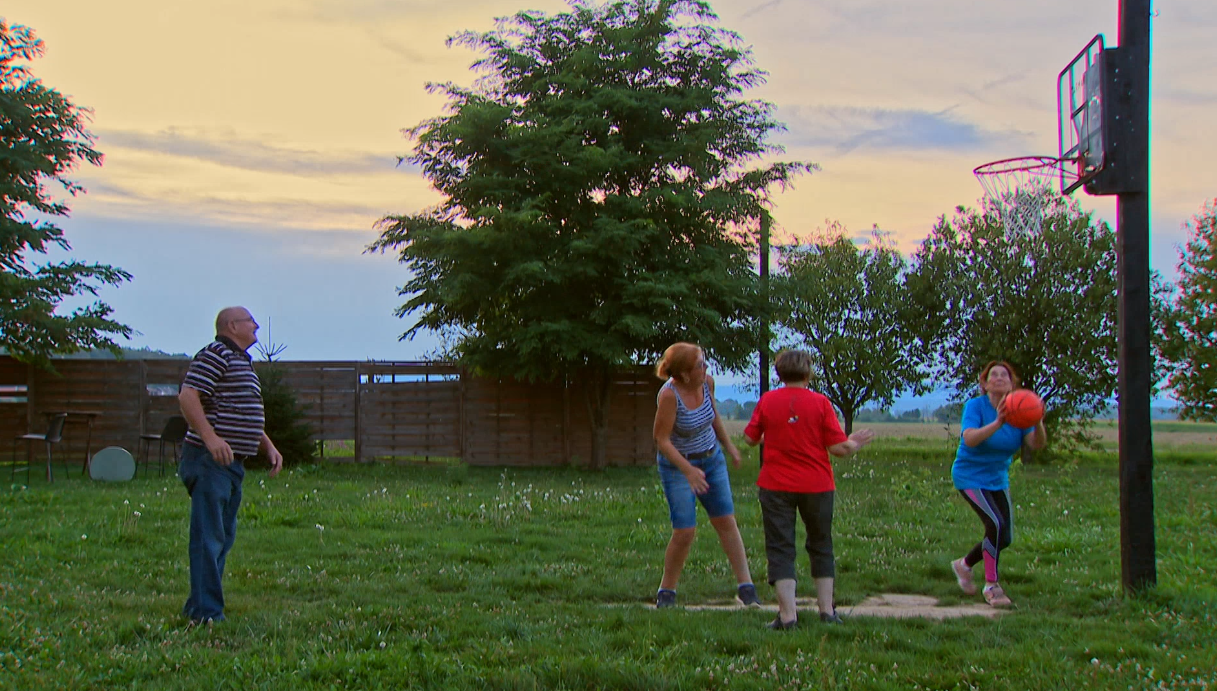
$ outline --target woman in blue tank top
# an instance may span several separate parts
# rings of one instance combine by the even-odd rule
[[[655,601],[658,608],[673,606],[676,601],[676,586],[695,536],[697,501],[702,503],[726,553],[737,581],[737,600],[745,605],[760,606],[750,574],[743,542],[734,517],[734,508],[724,452],[730,455],[734,467],[740,467],[740,454],[728,436],[717,414],[714,402],[713,379],[708,375],[704,352],[692,343],[675,343],[666,350],[656,369],[657,377],[666,380],[658,395],[654,429],[658,467],[669,509],[673,532],[665,553],[663,578]]]

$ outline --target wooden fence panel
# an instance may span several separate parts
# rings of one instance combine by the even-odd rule
[[[563,465],[569,462],[564,449],[563,407],[564,393],[561,383],[525,383],[514,380],[471,377],[466,379],[464,439],[465,462],[471,465],[495,465],[528,466]]]
[[[93,453],[107,446],[120,446],[136,453],[143,423],[144,393],[141,386],[142,376],[140,361],[83,360],[56,360],[54,373],[38,370],[33,371],[33,393],[30,398],[33,419],[41,423],[50,414],[67,411],[94,413],[91,430],[86,417],[75,415],[69,417],[62,442],[55,450],[56,454],[66,454],[72,465],[82,469],[85,460],[86,444]]]
[[[190,363],[189,359],[169,359],[141,360],[144,402],[142,408],[142,434],[160,434],[171,417],[181,415],[180,406],[177,396]],[[154,444],[149,450],[150,454],[156,454],[156,448]],[[132,448],[133,453],[138,454],[142,449]]]
[[[435,458],[458,458],[462,456],[460,429],[461,409],[461,387],[458,369],[445,364],[413,363],[384,363],[370,362],[359,367],[357,461],[384,458],[428,460]]]
[[[320,362],[276,361],[306,412],[318,440],[355,440],[357,461],[384,458],[460,458],[473,465],[549,466],[587,463],[591,456],[591,432],[582,384],[534,383],[466,376],[451,364],[416,362]],[[66,411],[94,412],[91,451],[113,444],[140,455],[139,434],[160,432],[169,416],[180,414],[176,396],[190,360],[57,360],[54,374],[28,367],[7,357],[0,357],[0,386],[28,387],[28,402],[0,402],[0,433],[12,438],[45,425],[47,412]],[[644,368],[622,372],[615,381],[609,412],[608,462],[612,465],[645,465],[655,462],[651,430],[659,384]],[[83,417],[72,417],[60,449],[78,467],[83,461],[89,429]]]
[[[296,392],[297,402],[306,407],[306,419],[313,427],[315,440],[354,440],[357,435],[356,414],[360,363],[321,361],[279,361],[274,364],[285,371],[284,382]]]
[[[6,455],[11,453],[13,438],[32,432],[42,433],[44,429],[32,430],[28,412],[28,402],[30,378],[29,366],[3,355],[0,359],[0,386],[5,387],[7,393],[1,394],[5,400],[0,401],[0,438],[3,442],[0,451]]]
[[[615,377],[609,407],[607,463],[613,466],[649,465],[655,463],[655,450],[652,433],[655,413],[657,408],[655,400],[661,384],[653,375],[650,369],[641,367],[624,371]],[[572,455],[577,455],[576,464],[585,463],[591,453],[591,424],[586,401],[586,387],[573,385],[570,393],[571,407],[571,440]]]
[[[587,464],[591,460],[592,441],[585,386],[577,382],[567,386],[557,383],[522,383],[517,381],[469,377],[466,381],[465,408],[465,462],[474,465],[544,466]],[[624,372],[616,378],[610,400],[606,462],[612,466],[646,465],[654,462],[654,446],[651,432],[656,408],[654,398],[660,385],[645,368]]]

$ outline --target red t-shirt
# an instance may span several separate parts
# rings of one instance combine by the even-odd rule
[[[764,438],[764,461],[757,483],[759,487],[776,491],[805,493],[835,491],[833,471],[827,448],[848,439],[842,430],[830,401],[823,395],[804,388],[784,387],[763,394],[744,433],[751,439]]]

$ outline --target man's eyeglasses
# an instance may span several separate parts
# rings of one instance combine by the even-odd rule
[[[232,320],[232,323],[238,323],[247,321],[253,323],[255,327],[259,326],[254,318],[250,317],[251,318],[241,318]]]

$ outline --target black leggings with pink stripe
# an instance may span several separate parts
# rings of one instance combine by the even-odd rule
[[[1012,519],[1009,489],[998,490],[966,489],[959,492],[980,518],[985,527],[985,538],[975,545],[965,558],[965,564],[970,568],[983,559],[985,568],[985,579],[987,583],[998,583],[998,564],[1000,552],[1012,543]]]

